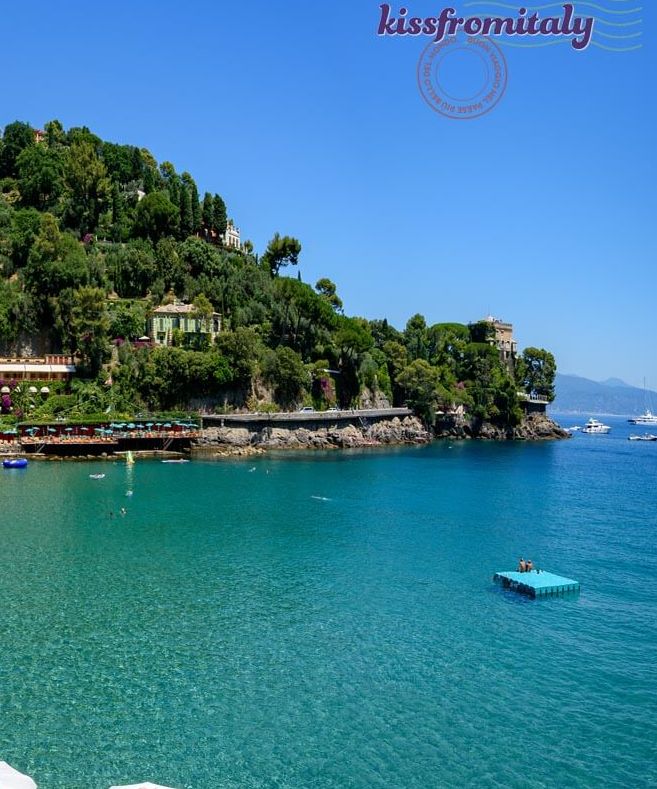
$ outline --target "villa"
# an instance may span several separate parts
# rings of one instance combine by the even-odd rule
[[[210,318],[199,316],[193,305],[176,302],[171,304],[161,305],[154,310],[147,321],[147,334],[155,345],[173,346],[174,332],[179,331],[188,336],[208,335],[211,344],[221,329],[221,317],[219,313],[213,312]]]

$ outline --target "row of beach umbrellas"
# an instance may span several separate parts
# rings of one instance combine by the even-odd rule
[[[175,426],[186,428],[198,428],[197,424],[184,422],[167,423],[153,423],[149,422],[144,424],[128,423],[112,423],[109,428],[93,428],[94,431],[101,434],[112,434],[114,430],[136,429],[138,430],[149,429],[153,427],[164,428],[168,429]],[[76,430],[86,432],[93,429],[89,426],[69,427],[64,428],[64,432],[70,433]],[[33,435],[41,429],[38,425],[25,429],[26,433]],[[3,431],[5,435],[17,435],[16,429]],[[48,433],[57,433],[56,429],[52,427],[47,427]]]
[[[37,785],[33,779],[17,770],[4,761],[0,761],[0,785],[1,789],[37,789]],[[174,789],[171,787],[167,787],[149,782],[143,782],[138,784],[126,785],[116,785],[109,788],[111,789]]]

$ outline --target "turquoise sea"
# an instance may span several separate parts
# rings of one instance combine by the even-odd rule
[[[133,468],[117,463],[31,463],[25,471],[0,471],[0,757],[37,779],[40,789],[99,789],[145,779],[181,789],[236,787],[657,787],[657,443],[627,442],[631,426],[611,417],[612,434],[544,444],[438,443],[428,447],[269,456],[252,460],[169,464],[140,460]],[[532,601],[498,589],[491,581],[494,571],[514,568],[521,554],[548,570],[580,580],[583,592],[578,597]]]

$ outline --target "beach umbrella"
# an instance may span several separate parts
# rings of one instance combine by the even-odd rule
[[[33,779],[28,776],[17,771],[4,761],[0,761],[0,786],[3,789],[37,789],[37,785]]]
[[[49,427],[47,429],[49,433],[55,433],[57,432],[55,428]]]
[[[11,391],[11,389],[7,386],[2,386],[1,390],[0,388],[0,393],[5,394],[9,394]]]
[[[154,423],[150,422],[147,422],[146,425],[146,427],[150,427],[149,428],[154,426]]]
[[[169,422],[165,423],[162,426],[166,428],[170,428],[172,427],[171,423],[167,423]]]
[[[37,387],[33,386],[31,386],[28,388],[28,392],[31,394],[36,394],[38,391]]]
[[[71,427],[66,427],[65,430],[65,432],[72,432],[73,430],[73,428]]]
[[[130,429],[135,429],[136,427],[137,426],[133,423],[128,423],[127,426]]]

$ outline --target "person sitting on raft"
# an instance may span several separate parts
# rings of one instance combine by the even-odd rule
[[[534,568],[532,560],[530,559],[525,562],[525,571],[528,572],[532,572]]]
[[[526,572],[527,568],[527,565],[523,557],[522,559],[522,556],[519,560],[518,567],[518,572],[522,573]]]

